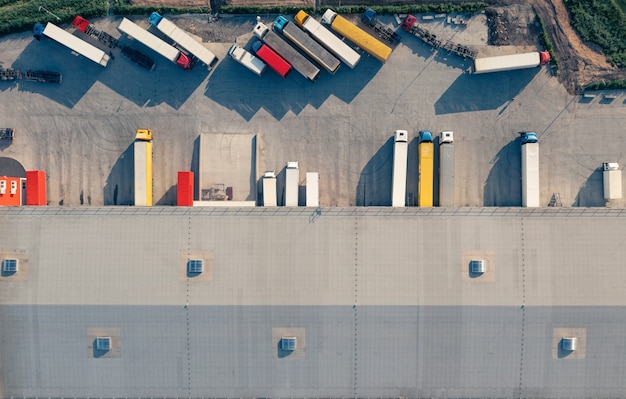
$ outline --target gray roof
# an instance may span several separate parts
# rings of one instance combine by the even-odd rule
[[[556,209],[484,208],[439,209],[339,208],[218,209],[90,207],[0,209],[0,255],[13,254],[22,260],[18,274],[0,277],[0,397],[440,397],[606,397],[626,395],[626,383],[623,377],[626,355],[625,267],[626,211],[617,209]],[[205,258],[205,270],[200,276],[185,276],[186,258]],[[488,271],[479,277],[469,275],[467,258],[484,257]],[[113,350],[99,354],[92,347],[94,336],[112,336]],[[277,342],[281,336],[298,336],[298,348],[292,353],[282,353]],[[560,337],[578,336],[578,351],[564,354],[558,349]]]

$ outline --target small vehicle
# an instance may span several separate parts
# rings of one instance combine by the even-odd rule
[[[13,140],[14,136],[14,129],[12,128],[0,128],[0,140]]]

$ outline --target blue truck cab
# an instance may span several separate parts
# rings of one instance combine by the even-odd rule
[[[433,142],[432,133],[431,131],[423,130],[419,132],[419,141],[420,143],[425,142]]]
[[[523,145],[529,143],[535,143],[538,141],[537,136],[535,132],[520,132],[520,137],[522,146]]]
[[[274,20],[273,25],[274,29],[278,32],[282,34],[283,29],[288,22],[288,21],[285,17],[281,16],[279,16]]]

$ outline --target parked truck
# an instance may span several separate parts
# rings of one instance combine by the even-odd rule
[[[478,74],[513,70],[531,68],[547,64],[550,60],[550,56],[548,51],[543,51],[541,52],[534,52],[499,56],[475,58],[472,71],[474,74]]]
[[[185,53],[162,40],[146,30],[137,25],[133,22],[126,18],[123,18],[118,28],[122,32],[174,63],[185,70],[191,70],[193,67],[193,59]]]
[[[244,66],[251,71],[257,75],[260,76],[265,72],[266,68],[266,64],[260,59],[256,57],[242,47],[236,45],[232,45],[228,52],[232,59]]]
[[[134,155],[134,206],[152,206],[152,188],[152,131],[149,129],[140,129],[136,131],[135,140],[133,145]]]
[[[395,31],[395,30],[382,23],[376,15],[376,12],[368,7],[361,17],[362,22],[373,28],[382,39],[392,44],[396,42],[400,39],[399,35]]]
[[[274,21],[273,25],[275,30],[280,33],[327,71],[333,75],[342,63],[337,58],[311,37],[295,25],[290,23],[284,16],[278,16]]]
[[[622,175],[621,171],[617,162],[603,162],[603,178],[604,198],[607,202],[613,199],[622,199]]]
[[[306,200],[305,202],[307,207],[319,207],[319,172],[306,172]]]
[[[420,131],[419,134],[418,157],[418,172],[419,176],[418,187],[418,206],[423,207],[433,207],[434,175],[434,145],[431,131]]]
[[[407,167],[408,145],[408,132],[405,130],[395,130],[394,135],[393,164],[392,177],[392,207],[404,207],[406,202],[406,187]]]
[[[308,15],[304,11],[300,10],[294,17],[294,22],[302,29],[349,67],[354,68],[358,63],[360,61],[361,55],[313,18]]]
[[[521,150],[522,186],[522,207],[540,207],[539,176],[539,152],[537,136],[535,132],[520,132]]]
[[[263,206],[268,207],[273,207],[277,206],[276,183],[276,176],[274,171],[266,171],[263,178]]]
[[[67,47],[76,53],[81,55],[90,60],[106,68],[110,60],[110,55],[106,53],[102,50],[62,29],[50,22],[48,22],[45,27],[41,24],[35,24],[33,30],[34,35],[39,41],[44,36],[50,38]]]
[[[261,40],[270,47],[284,59],[291,64],[294,69],[307,79],[313,82],[317,80],[320,74],[320,70],[286,41],[277,34],[270,30],[266,25],[259,21],[254,28],[253,32],[255,36]]]
[[[291,161],[287,163],[286,173],[285,194],[285,206],[298,206],[299,182],[299,170],[297,161]]]
[[[192,37],[186,32],[156,12],[153,12],[148,19],[150,23],[180,46],[193,55],[210,69],[217,63],[218,59],[214,53],[209,50],[203,45]]]
[[[439,148],[439,206],[444,207],[454,207],[454,187],[455,165],[455,151],[452,131],[443,131],[440,133]]]
[[[79,15],[76,15],[73,21],[72,25],[82,32],[94,38],[111,49],[115,48],[119,46],[119,41],[111,35],[98,29],[87,20]],[[122,54],[133,62],[149,70],[153,70],[155,63],[151,58],[137,50],[125,45],[122,46],[120,46]]]
[[[477,55],[477,51],[466,46],[452,41],[451,39],[444,42],[440,39],[437,36],[418,24],[415,16],[409,14],[405,18],[401,26],[401,28],[410,34],[413,35],[435,49],[441,48],[448,51],[453,54],[466,59],[475,59]]]
[[[277,73],[284,79],[288,75],[292,68],[290,64],[286,61],[272,49],[260,41],[257,41],[252,44],[252,49],[254,53],[272,69]]]
[[[380,61],[385,63],[393,50],[380,41],[351,22],[328,8],[322,17],[322,22],[330,25],[331,29],[356,45],[360,48]]]

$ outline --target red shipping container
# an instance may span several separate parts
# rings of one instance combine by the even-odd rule
[[[178,174],[177,197],[177,206],[193,206],[194,179],[194,173],[189,171],[179,171]]]
[[[26,171],[26,205],[33,206],[47,206],[46,176],[45,171],[34,170],[36,171]]]

